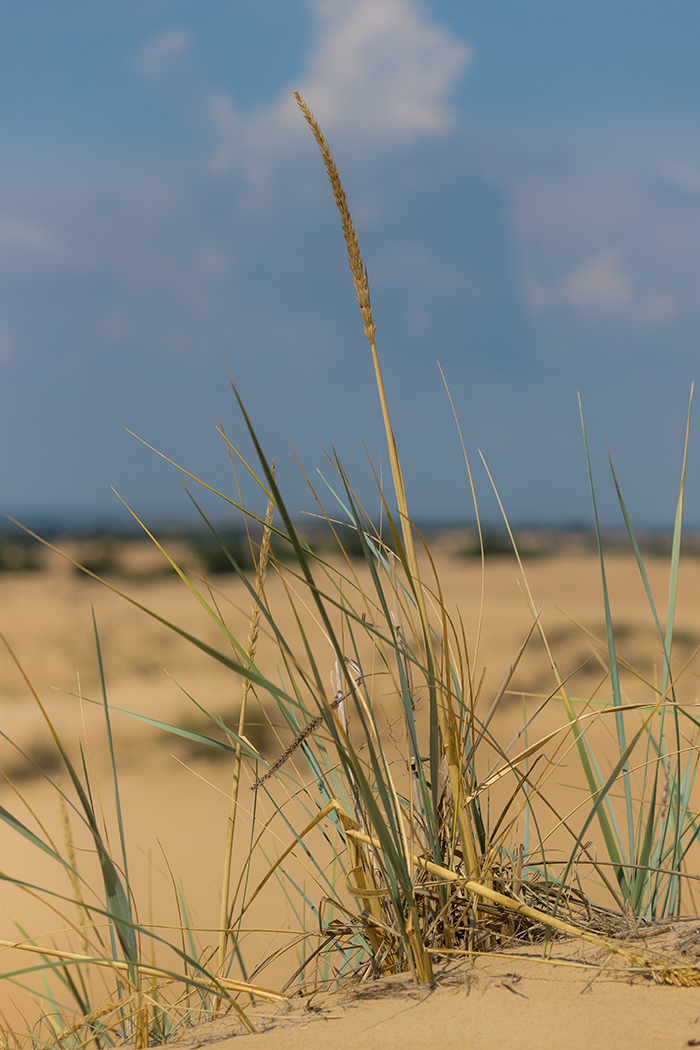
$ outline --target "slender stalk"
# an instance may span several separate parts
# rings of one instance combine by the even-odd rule
[[[375,341],[376,325],[373,320],[366,264],[362,259],[356,234],[338,170],[326,141],[317,122],[300,94],[293,93],[319,147],[340,215],[348,253],[348,258],[366,336],[370,344],[385,430],[396,499],[400,517],[405,553],[425,640],[430,689],[438,689],[429,624],[421,583],[401,467],[388,409],[384,385]],[[474,875],[478,868],[475,843],[465,805],[457,742],[449,726],[449,695],[442,689],[443,696],[436,699],[437,714],[443,746],[446,757],[460,836],[469,873]]]
[[[3,939],[0,942],[0,948],[15,950],[52,957],[62,961],[88,964],[128,973],[130,964],[128,961],[87,956],[58,949],[52,946],[36,945],[26,942],[15,942]],[[225,989],[237,993],[245,993],[268,1001],[281,1002],[286,1001],[286,996],[274,990],[245,982],[224,978],[217,978],[215,982]],[[139,962],[135,964],[141,974],[185,981],[190,986],[210,991],[211,985],[202,980],[175,974],[166,969],[146,965]]]
[[[221,898],[220,926],[218,954],[218,975],[222,975],[225,967],[228,932],[228,922],[232,858],[243,751],[242,745],[239,741],[236,747],[227,828]],[[255,599],[252,606],[247,644],[247,655],[250,662],[254,663],[260,627],[260,608],[264,593],[264,585],[270,554],[271,528],[274,511],[274,502],[268,501],[256,574]],[[243,691],[238,724],[238,738],[242,737],[245,726],[248,696],[250,689],[250,679],[246,677],[243,680]],[[274,459],[271,468],[274,476],[275,465]]]

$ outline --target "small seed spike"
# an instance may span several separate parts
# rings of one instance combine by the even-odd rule
[[[342,227],[347,247],[348,257],[360,310],[364,322],[366,338],[373,344],[375,336],[376,326],[373,321],[366,265],[361,256],[358,239],[352,221],[344,189],[342,185],[338,170],[324,136],[315,118],[300,94],[295,91],[293,93],[319,147],[341,218]]]

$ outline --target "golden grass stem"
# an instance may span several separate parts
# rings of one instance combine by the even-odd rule
[[[390,418],[383,380],[375,341],[376,327],[373,320],[366,264],[362,259],[356,234],[338,170],[322,131],[301,95],[294,92],[298,104],[310,128],[319,148],[339,211],[358,303],[364,323],[364,330],[371,347],[372,357],[384,424],[394,486],[409,574],[412,580],[425,641],[429,675],[436,682],[431,636],[424,596],[422,589],[401,467]],[[475,842],[464,801],[461,770],[459,763],[457,742],[450,730],[446,705],[450,701],[444,697],[437,700],[437,714],[446,757],[460,836],[469,870],[474,874],[478,869]],[[429,958],[426,954],[423,963],[427,971],[431,969]]]
[[[62,961],[84,963],[120,971],[128,974],[131,967],[135,967],[142,975],[168,979],[178,979],[177,975],[159,968],[139,963],[133,963],[120,960],[94,957],[68,952],[52,947],[47,947],[21,942],[16,942],[0,939],[0,948],[13,949],[55,958]],[[224,978],[217,978],[217,983],[229,991],[249,994],[255,997],[271,1001],[286,1001],[287,997],[279,992],[245,982]],[[183,975],[180,979],[186,984],[210,990],[215,986]]]
[[[221,898],[220,927],[218,953],[218,976],[222,976],[225,965],[228,936],[230,885],[232,858],[243,751],[240,741],[236,747],[227,828]],[[251,664],[254,662],[260,630],[260,605],[264,596],[264,583],[270,556],[271,528],[274,512],[273,500],[268,501],[257,567],[255,588],[256,598],[253,603],[250,619],[246,653]],[[246,676],[243,681],[243,691],[238,724],[238,736],[242,737],[244,732],[250,681]],[[273,459],[271,466],[273,477],[275,470],[275,463]]]

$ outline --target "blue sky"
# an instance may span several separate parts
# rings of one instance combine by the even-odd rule
[[[0,20],[0,507],[21,519],[126,520],[111,486],[150,521],[190,514],[178,473],[123,430],[127,428],[213,484],[234,492],[226,448],[211,422],[221,417],[232,443],[249,448],[225,373],[230,369],[296,513],[315,508],[289,448],[314,478],[334,447],[369,508],[378,506],[366,453],[379,465],[385,461],[376,392],[334,207],[317,152],[289,93],[298,87],[320,120],[341,169],[369,272],[380,352],[413,514],[422,521],[468,521],[471,511],[460,447],[437,364],[441,362],[458,412],[486,517],[496,521],[497,510],[477,454],[481,448],[514,522],[558,525],[591,520],[576,394],[582,395],[604,519],[618,520],[604,452],[608,442],[633,516],[642,527],[671,525],[689,392],[697,371],[700,310],[700,11],[695,0],[205,0],[3,0]],[[693,426],[688,483],[688,520],[700,527],[700,450]]]

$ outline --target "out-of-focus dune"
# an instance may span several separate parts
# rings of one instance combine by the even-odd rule
[[[115,850],[115,829],[104,725],[100,696],[92,617],[93,609],[101,643],[110,705],[204,731],[202,718],[186,693],[217,715],[234,720],[242,692],[239,678],[115,593],[52,557],[43,571],[0,574],[0,628],[73,758],[82,739],[88,765],[93,766]],[[130,860],[141,921],[173,922],[177,912],[173,879],[181,886],[202,944],[215,944],[219,905],[220,877],[231,773],[229,761],[193,749],[191,744],[115,713],[113,726]],[[575,695],[610,697],[604,670],[604,625],[599,567],[595,555],[572,553],[556,557],[527,559],[524,568],[534,607],[544,602],[542,622],[560,671]],[[15,743],[64,788],[68,784],[41,712],[8,650],[0,648],[0,766],[6,778],[0,786],[0,804],[36,831],[40,820],[63,849],[62,819],[55,791],[14,747]],[[477,709],[485,713],[532,621],[521,574],[513,557],[487,558],[482,625],[474,680],[485,672]],[[608,584],[621,655],[646,679],[660,681],[662,670],[658,640],[634,559],[615,553],[607,560]],[[223,650],[228,643],[182,581],[174,575],[139,578],[108,577],[110,583],[166,619]],[[523,658],[492,728],[498,739],[508,743],[556,683],[544,645],[534,638]],[[446,608],[462,620],[472,660],[479,628],[482,584],[480,560],[453,557],[436,545],[435,563]],[[63,920],[27,893],[0,884],[0,938],[19,939],[17,923],[34,938],[62,928]],[[1,868],[6,873],[71,894],[68,878],[57,880],[56,867],[4,823],[0,825]],[[683,563],[678,598],[675,667],[681,667],[700,642],[700,561],[690,558]],[[209,596],[234,635],[245,645],[251,601],[243,583],[230,575],[212,577]],[[271,570],[265,593],[289,639],[299,638],[281,581]],[[646,558],[648,575],[661,610],[665,609],[669,573],[666,559]],[[249,726],[249,734],[272,758],[290,741],[289,733]],[[572,805],[583,796],[575,756],[568,755],[559,774]],[[272,904],[273,888],[263,907],[251,915],[251,925],[274,927],[284,916],[284,903]],[[264,629],[257,658],[261,671],[271,678],[277,677],[275,645]],[[95,876],[89,842],[74,813],[70,818],[80,863]],[[325,673],[330,673],[334,657],[320,630],[307,615],[307,626]],[[539,735],[564,721],[560,705],[553,699],[530,732]],[[693,663],[678,682],[678,699],[690,703],[698,698],[698,677]],[[645,684],[623,669],[623,685],[630,700],[650,699]],[[250,952],[262,955],[276,940],[274,933],[250,935]],[[253,798],[245,782],[241,795],[242,827],[249,826]],[[0,987],[0,1006],[7,1012],[11,997],[26,1005],[24,993]],[[14,952],[5,954],[2,970],[27,963]],[[599,730],[598,754],[612,736],[610,725]],[[369,586],[367,571],[352,563],[361,585]],[[265,976],[267,985],[285,972],[282,964]],[[421,570],[430,588],[432,568],[424,559]],[[269,713],[273,705],[260,697]],[[72,906],[56,902],[67,913]]]

